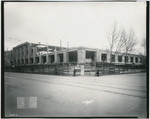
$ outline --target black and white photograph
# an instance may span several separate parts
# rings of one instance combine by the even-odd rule
[[[4,37],[3,42],[4,48],[3,67],[4,76],[2,81],[4,89],[3,95],[4,117],[14,118],[17,117],[23,118],[28,117],[39,117],[43,118],[50,117],[75,117],[80,118],[91,117],[130,117],[147,118],[148,112],[148,90],[147,71],[148,67],[147,40],[146,19],[147,1],[125,2],[73,1],[31,1],[17,2],[5,1],[3,4],[3,29]]]

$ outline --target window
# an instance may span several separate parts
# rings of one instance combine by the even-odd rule
[[[50,55],[50,60],[52,64],[54,61],[54,55]]]
[[[135,58],[135,63],[138,63],[138,57]]]
[[[118,62],[122,62],[122,56],[118,56]]]
[[[130,62],[133,63],[133,57],[130,57]]]
[[[21,63],[24,64],[24,60],[22,59],[21,58]]]
[[[69,52],[69,62],[77,62],[77,51],[72,51],[74,52]]]
[[[18,60],[18,64],[20,64],[20,60]]]
[[[25,60],[26,64],[28,64],[28,59]]]
[[[125,56],[125,62],[128,62],[128,56]]]
[[[30,58],[30,63],[33,63],[33,58]]]
[[[39,57],[36,57],[35,61],[36,59],[36,63],[39,63]]]
[[[94,60],[95,54],[93,51],[86,51],[86,59],[89,59]]]
[[[60,61],[61,62],[63,62],[63,54],[61,54],[59,55]]]
[[[43,56],[42,59],[42,63],[46,63],[46,56]]]
[[[31,55],[33,53],[33,49],[31,49]]]
[[[13,61],[11,61],[11,66],[13,66]]]
[[[111,55],[111,62],[115,62],[115,55]]]
[[[142,58],[139,58],[139,62],[142,63]]]
[[[102,54],[101,57],[102,62],[103,61],[107,61],[107,54]]]
[[[16,60],[14,60],[14,64],[16,65]]]

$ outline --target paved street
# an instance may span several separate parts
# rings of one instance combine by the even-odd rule
[[[108,116],[133,116],[146,117],[146,73],[133,74],[113,75],[97,77],[86,77],[78,76],[80,77],[58,76],[44,75],[38,74],[16,73],[5,72],[5,116],[32,117],[30,116],[37,117],[64,117],[70,116],[68,117],[76,116],[74,117],[81,116]],[[37,108],[33,108],[17,109],[17,97],[37,97]]]

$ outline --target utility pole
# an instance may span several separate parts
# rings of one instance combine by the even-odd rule
[[[67,42],[68,52],[68,63],[69,61],[69,42]]]
[[[62,50],[62,42],[60,37],[60,47]]]
[[[69,42],[67,42],[68,52],[68,75],[69,73]]]
[[[69,42],[67,42],[68,52],[69,50]]]
[[[47,54],[49,49],[48,48],[48,42],[47,45]]]

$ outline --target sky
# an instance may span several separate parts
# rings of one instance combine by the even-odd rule
[[[60,38],[62,42],[62,46],[67,47],[67,42],[69,42],[69,47],[85,46],[85,47],[105,49],[108,48],[108,43],[107,34],[115,20],[119,27],[124,27],[127,31],[131,28],[134,29],[137,37],[137,48],[141,47],[140,44],[142,39],[146,37],[146,3],[144,2],[84,2],[5,2],[4,7],[4,44],[5,50],[10,50],[17,45],[21,43],[27,42],[40,43],[58,46],[60,45]]]

